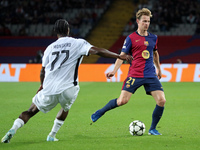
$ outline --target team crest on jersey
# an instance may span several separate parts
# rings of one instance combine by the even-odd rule
[[[150,56],[150,54],[148,50],[144,50],[142,53],[142,57],[145,59],[148,59]]]
[[[130,84],[128,84],[127,83],[126,88],[129,88],[130,86]]]
[[[149,45],[148,41],[144,41],[144,45],[147,46]]]

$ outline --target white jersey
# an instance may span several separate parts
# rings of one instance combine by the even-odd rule
[[[89,49],[93,46],[85,40],[83,39],[77,39],[69,37],[61,37],[56,41],[51,44],[46,48],[42,61],[42,66],[45,67],[45,76],[43,84],[43,91],[44,95],[50,95],[59,94],[65,90],[69,88],[78,84],[78,68],[82,60],[84,55],[88,55],[89,51]]]

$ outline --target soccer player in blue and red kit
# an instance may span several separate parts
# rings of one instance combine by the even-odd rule
[[[152,117],[152,123],[148,135],[162,135],[155,129],[162,115],[164,110],[164,106],[166,101],[162,86],[159,80],[162,75],[160,67],[159,56],[157,49],[157,36],[148,32],[148,30],[150,23],[151,12],[148,8],[143,8],[136,13],[136,20],[138,25],[138,29],[127,37],[125,41],[120,55],[124,55],[130,53],[134,58],[131,63],[130,66],[127,78],[125,79],[120,96],[117,98],[109,101],[103,108],[98,110],[93,114],[91,116],[92,121],[95,122],[103,115],[108,111],[122,105],[126,104],[138,88],[143,85],[146,91],[146,94],[150,95],[154,98],[156,102],[156,106],[153,112]],[[116,59],[114,70],[106,74],[107,78],[114,76],[114,75],[120,67],[122,65],[123,61],[119,59]],[[157,69],[157,74],[154,66],[155,65]]]

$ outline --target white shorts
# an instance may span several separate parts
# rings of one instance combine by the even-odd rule
[[[80,89],[78,85],[76,86],[74,86],[66,90],[59,94],[53,95],[45,95],[43,94],[43,90],[40,91],[33,97],[32,102],[36,105],[39,110],[45,113],[49,112],[52,108],[53,109],[59,102],[62,108],[63,108],[65,112],[69,110],[76,99],[78,95]]]

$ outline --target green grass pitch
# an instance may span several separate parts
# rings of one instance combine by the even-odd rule
[[[135,149],[140,150],[200,150],[200,83],[162,83],[164,88],[167,101],[166,104],[163,116],[157,128],[163,135],[161,136],[149,136],[148,132],[151,122],[151,118],[152,112],[155,106],[155,102],[152,97],[145,94],[143,87],[140,88],[131,98],[128,104],[110,111],[108,112],[94,124],[90,125],[91,122],[90,117],[93,112],[102,107],[110,100],[119,96],[121,89],[122,83],[80,82],[80,91],[78,97],[70,111],[68,117],[56,136],[61,141],[55,142],[46,142],[46,138],[52,127],[56,115],[60,108],[58,104],[53,110],[46,114],[40,112],[32,118],[29,121],[23,128],[19,129],[9,144],[0,143],[0,149],[5,150],[65,150],[131,150]],[[18,117],[21,112],[27,110],[31,104],[32,98],[36,92],[39,86],[39,83],[32,82],[8,83],[0,82],[0,118],[1,122],[0,127],[0,136],[2,138],[12,125],[14,120]],[[128,127],[132,120],[140,120],[144,122],[146,126],[146,133],[142,136],[132,136],[129,134]]]

